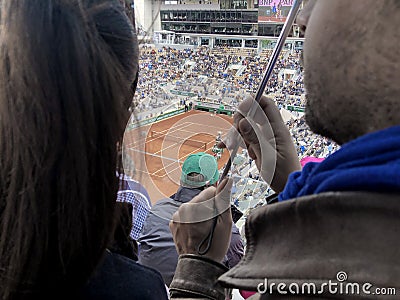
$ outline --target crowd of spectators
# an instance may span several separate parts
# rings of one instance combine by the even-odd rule
[[[164,106],[174,101],[178,103],[196,101],[204,101],[228,104],[236,107],[249,93],[255,93],[272,52],[269,48],[258,53],[253,49],[248,49],[217,47],[212,49],[208,47],[199,47],[195,49],[175,49],[170,47],[156,48],[144,45],[140,50],[140,75],[137,92],[135,97],[137,109],[141,111],[149,111],[156,107]],[[299,159],[309,156],[322,159],[339,148],[336,144],[311,132],[306,125],[304,117],[305,97],[302,68],[300,61],[300,51],[283,51],[278,59],[275,70],[268,83],[265,93],[274,99],[279,109],[288,109],[293,106],[300,110],[290,112],[292,117],[286,121],[296,146]],[[260,203],[253,203],[252,199],[265,199],[269,194],[270,190],[260,178],[257,169],[245,153],[241,153],[243,158],[237,168],[238,180],[235,187],[236,201],[247,201],[246,205],[251,207]],[[171,94],[171,90],[179,91],[186,94],[184,98]],[[262,194],[262,197],[255,197],[254,193]]]
[[[263,74],[263,69],[271,55],[271,50],[264,50],[259,54],[253,49],[246,49],[219,47],[212,49],[208,47],[199,47],[195,49],[175,49],[168,47],[158,49],[147,46],[142,46],[140,54],[140,63],[141,72],[136,99],[139,111],[161,106],[170,98],[169,89],[175,89],[187,92],[191,92],[202,99],[215,100],[226,103],[236,105],[243,99],[246,93],[254,93],[257,89]],[[281,95],[277,95],[277,99],[282,96],[289,98],[294,95],[298,96],[304,93],[304,88],[301,75],[301,68],[299,62],[299,53],[283,52],[277,63],[277,68],[269,82],[266,91],[272,93],[280,91]],[[289,69],[295,71],[295,80],[286,77],[280,70]]]

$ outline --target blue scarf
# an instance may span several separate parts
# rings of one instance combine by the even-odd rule
[[[279,196],[279,201],[282,201],[298,197],[325,192],[336,191],[364,191],[393,193],[400,192],[400,126],[396,126],[384,130],[368,134],[363,136],[343,145],[341,149],[337,151],[320,163],[309,163],[305,165],[302,171],[293,173],[289,176],[288,181],[284,190]]]

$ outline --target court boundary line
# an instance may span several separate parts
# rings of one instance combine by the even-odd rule
[[[180,161],[182,161],[182,159],[194,153],[198,152],[203,148],[197,148],[197,150],[192,151],[188,154],[182,157],[182,158],[180,156],[178,160],[165,156],[161,155],[158,155],[158,153],[162,152],[162,151],[172,147],[173,146],[178,145],[178,143],[176,143],[167,148],[162,148],[161,150],[154,153],[155,154],[163,161],[163,157],[164,158],[168,160]],[[164,165],[159,169],[158,170],[153,172],[154,173],[149,173],[149,175],[160,176],[155,174],[160,173],[158,172],[163,171],[170,166],[174,164],[175,163],[170,163],[172,164]],[[207,148],[207,145],[214,142],[213,140],[212,140],[208,142],[204,142],[206,146],[206,149],[201,152],[204,152],[211,151],[215,144],[213,145],[209,148]],[[176,168],[171,171],[178,169]],[[205,134],[207,133],[202,133]]]
[[[160,169],[153,173],[149,173],[150,177],[152,176],[156,176],[160,178],[162,178],[168,175],[167,171],[166,173],[165,171],[165,175],[162,176],[158,175],[155,174],[162,170],[167,169],[165,168],[174,164],[172,163]],[[184,158],[185,158],[194,153],[199,152],[197,151],[193,151],[188,154],[181,157]],[[177,168],[175,168],[170,171],[171,173],[176,170],[180,168],[180,166]],[[210,148],[206,148],[206,150],[204,152],[210,151],[212,148],[211,146]]]
[[[165,165],[163,164],[161,168],[151,173],[146,170],[136,170],[138,171],[154,177],[163,178],[169,174],[165,171],[168,167],[178,163],[179,167],[176,167],[169,172],[172,172],[180,168],[180,162],[183,163],[184,159],[191,154],[201,151],[204,152],[211,151],[215,144],[208,148],[207,149],[208,144],[213,143],[213,140],[203,142],[205,143],[206,149],[198,148],[183,156],[177,159],[166,156],[160,155],[160,153],[168,149],[178,145],[182,146],[184,144],[180,142],[168,141],[174,143],[166,148],[162,148],[155,153],[141,150],[136,148],[144,144],[145,148],[147,143],[155,142],[159,137],[148,139],[148,135],[144,139],[140,139],[140,142],[145,141],[145,144],[140,143],[140,144],[133,143],[133,147],[130,147],[129,150],[151,156],[155,157],[160,158],[162,162],[165,160],[173,161],[172,163]],[[175,127],[172,127],[162,130],[156,132],[160,133],[167,132],[176,133],[181,131],[185,133],[191,133],[192,136],[201,134],[208,135],[214,135],[210,133],[198,133],[184,129],[193,126],[197,126],[212,128],[217,131],[228,131],[230,127],[228,128],[222,128],[218,126],[207,125],[202,123],[186,121],[181,124]],[[181,115],[182,114],[177,115],[148,124],[150,127],[148,133],[151,132],[151,128],[153,124],[156,124],[171,118]],[[161,175],[156,174],[162,171],[166,174],[159,176]],[[222,136],[223,137],[227,135],[225,132]],[[141,127],[135,128],[139,130]],[[146,160],[146,157],[143,158]]]
[[[141,137],[139,140],[140,144],[139,142],[136,146],[136,141],[126,146],[129,147],[139,147],[143,145],[145,146],[147,142],[151,142],[155,140],[155,139],[150,140],[148,139],[148,135],[147,135],[142,139]],[[180,127],[176,130],[179,130],[181,128],[185,128],[186,126],[190,126],[190,124],[188,125],[184,125],[187,123],[191,123],[189,122],[183,122],[181,127]],[[175,127],[170,127],[169,129],[162,130],[161,132],[167,131],[173,128],[175,129]],[[146,132],[149,133],[149,131]],[[141,142],[144,141],[144,143]],[[180,125],[182,124],[177,124]],[[149,130],[151,127],[150,125],[150,127]],[[174,130],[173,132],[175,132]]]

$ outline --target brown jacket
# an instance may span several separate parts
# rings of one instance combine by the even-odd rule
[[[268,282],[268,292],[253,297],[250,299],[265,299],[286,298],[290,295],[297,299],[306,298],[301,292],[294,297],[288,289],[291,284],[292,291],[296,291],[296,285],[305,289],[305,295],[310,296],[310,283],[315,285],[316,293],[306,299],[334,298],[338,299],[367,298],[372,299],[377,298],[377,292],[396,293],[382,299],[400,299],[400,194],[363,193],[359,192],[331,192],[299,198],[262,207],[254,211],[246,221],[247,250],[245,256],[237,266],[225,273],[225,269],[217,264],[201,260],[194,256],[181,259],[171,287],[172,299],[224,299],[222,286],[247,290],[265,289],[263,283]],[[288,294],[278,293],[277,286],[281,282],[281,289]],[[327,285],[330,281],[334,284],[330,292]],[[211,281],[219,276],[218,283]],[[360,295],[355,293],[359,287]]]

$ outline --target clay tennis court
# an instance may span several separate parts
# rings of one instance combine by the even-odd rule
[[[153,204],[163,198],[171,196],[178,189],[182,163],[190,154],[200,152],[206,152],[213,155],[212,149],[215,144],[217,135],[221,133],[222,139],[231,127],[233,121],[232,117],[224,115],[215,115],[211,113],[192,110],[186,113],[174,116],[155,123],[130,130],[125,133],[124,142],[126,152],[124,156],[131,160],[135,170],[134,174],[130,174],[133,178],[141,182],[149,192]],[[218,162],[220,170],[229,158],[229,153],[225,150]]]

